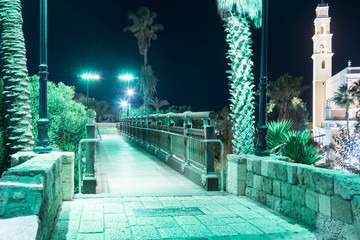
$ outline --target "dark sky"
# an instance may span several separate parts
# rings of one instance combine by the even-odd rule
[[[50,0],[48,4],[48,50],[49,80],[56,82],[62,81],[67,84],[76,86],[76,91],[86,93],[86,85],[77,77],[85,71],[94,71],[101,75],[101,81],[90,84],[90,97],[115,103],[123,97],[125,88],[116,78],[122,71],[130,71],[139,74],[143,59],[138,50],[137,42],[130,32],[124,33],[123,29],[132,23],[127,19],[127,13],[131,11],[136,12],[142,5],[157,13],[156,23],[161,23],[165,29],[159,32],[157,41],[153,41],[149,53],[149,61],[158,79],[157,96],[162,99],[167,99],[172,105],[190,105],[194,111],[218,110],[229,104],[228,81],[225,71],[229,69],[225,57],[227,49],[223,25],[218,15],[215,0],[72,0],[54,1]],[[312,39],[314,28],[315,9],[320,0],[292,1],[278,0],[269,2],[269,80],[275,80],[285,72],[293,76],[303,76],[306,84],[311,85],[312,79]],[[358,9],[360,9],[360,1],[354,0],[333,1],[329,1],[333,39],[333,75],[347,66],[347,62],[350,58],[354,66],[360,66],[359,22]],[[38,73],[39,55],[39,0],[23,0],[24,31],[27,51],[29,75]],[[259,77],[260,49],[260,30],[253,30],[254,65],[254,71],[256,82]],[[303,96],[311,108],[311,89]]]

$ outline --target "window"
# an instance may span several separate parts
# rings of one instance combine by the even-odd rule
[[[323,34],[325,33],[324,26],[321,26],[321,30],[320,33]]]
[[[326,43],[322,43],[324,42],[320,43],[320,53],[325,53],[326,51]]]
[[[322,60],[321,66],[323,70],[324,68],[325,70],[325,60]]]

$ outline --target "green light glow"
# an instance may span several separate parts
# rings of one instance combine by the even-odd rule
[[[101,77],[97,74],[82,74],[81,77],[82,79],[87,80],[99,80],[100,78]]]
[[[127,81],[131,81],[138,78],[136,77],[131,74],[123,74],[118,77],[120,81],[121,80]]]

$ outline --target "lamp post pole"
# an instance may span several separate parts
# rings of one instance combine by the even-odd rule
[[[48,76],[47,53],[47,0],[40,0],[40,54],[39,77],[39,118],[37,122],[38,128],[38,137],[36,140],[35,146],[33,150],[36,153],[47,153],[53,151],[49,144],[48,130],[50,121],[47,118],[47,86]]]
[[[267,129],[268,131],[267,122],[267,111],[266,107],[267,101],[267,95],[266,91],[268,82],[267,74],[267,70],[268,38],[268,0],[262,0],[262,24],[261,57],[261,61],[260,84],[259,110],[259,112],[258,138],[257,147],[254,155],[261,156],[270,156],[270,151],[268,150],[267,137]]]
[[[86,102],[86,110],[88,110],[88,102],[89,88],[89,78],[85,79],[87,80],[87,87]]]

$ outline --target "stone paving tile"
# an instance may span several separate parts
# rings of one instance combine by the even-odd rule
[[[220,217],[222,221],[223,221],[228,224],[233,223],[241,223],[246,222],[246,220],[242,218],[238,217]]]
[[[81,219],[83,221],[89,221],[93,220],[95,221],[101,219],[103,219],[103,212],[101,211],[83,211]]]
[[[232,228],[228,226],[207,226],[208,229],[214,233],[214,235],[221,236],[227,236],[238,235],[238,232]]]
[[[153,223],[150,217],[145,217],[141,218],[141,217],[128,216],[128,219],[130,226],[143,225],[152,225]]]
[[[144,239],[156,239],[160,238],[160,237],[154,226],[150,225],[145,225],[143,226],[133,226],[132,229],[131,227],[134,238],[135,239],[143,240]]]
[[[251,224],[247,222],[243,222],[245,223],[237,223],[229,224],[230,228],[231,227],[239,233],[242,234],[263,234],[265,233]]]
[[[112,228],[116,228],[121,230],[122,229],[128,228],[130,226],[128,222],[124,221],[105,221],[105,229]]]
[[[176,228],[159,228],[157,229],[161,237],[166,239],[169,238],[187,238],[188,236],[184,231],[183,229],[179,227],[174,227]]]
[[[84,233],[100,233],[104,231],[104,222],[102,221],[81,221],[79,229],[79,232]]]
[[[183,225],[182,228],[189,236],[190,237],[211,237],[215,235],[207,228],[203,225]]]
[[[78,234],[77,239],[78,240],[104,240],[104,234],[102,233],[97,233],[95,234]]]
[[[196,217],[192,216],[175,216],[174,219],[181,225],[194,225],[198,224],[200,225],[201,223]]]
[[[112,229],[106,229],[105,232],[105,240],[121,240],[126,239],[128,240],[133,239],[130,228],[126,228],[122,229],[110,228]]]
[[[114,221],[125,221],[123,222],[127,221],[127,218],[125,214],[121,214],[115,213],[113,214],[104,214],[104,218],[105,222]]]
[[[171,217],[152,217],[150,218],[153,224],[156,228],[174,228],[179,227],[179,224]]]
[[[278,233],[285,232],[286,230],[278,224],[270,220],[262,219],[249,219],[248,222],[252,224],[266,233]]]
[[[125,213],[125,210],[122,204],[114,203],[105,203],[104,206],[104,213]]]
[[[222,218],[218,218],[214,216],[204,215],[199,215],[197,216],[196,216],[203,224],[209,226],[213,226],[226,225],[226,223],[225,222],[220,219]]]
[[[158,200],[154,200],[152,201],[142,201],[144,207],[147,208],[162,208],[165,206]]]

